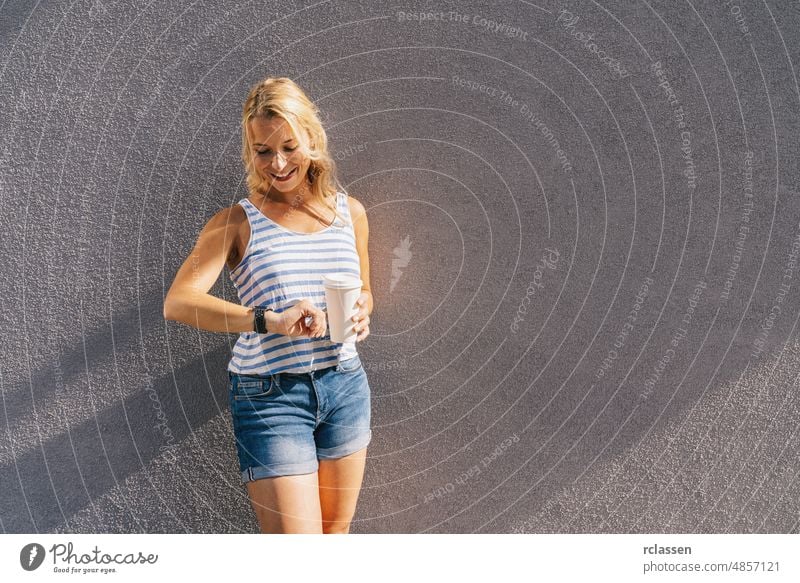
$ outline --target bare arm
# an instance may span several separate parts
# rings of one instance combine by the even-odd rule
[[[165,319],[181,322],[203,330],[234,333],[254,331],[253,308],[226,301],[207,293],[217,280],[235,244],[236,234],[241,223],[245,218],[243,210],[238,204],[219,212],[211,218],[201,232],[192,252],[178,271],[172,285],[165,298],[163,312]],[[310,300],[304,299],[279,313],[271,311],[265,313],[267,332],[291,336],[321,337],[326,333],[327,325],[325,313],[314,306]]]
[[[363,282],[362,289],[362,293],[368,294],[367,307],[367,315],[372,313],[374,305],[373,296],[371,290],[368,245],[369,230],[367,217],[365,208],[360,202],[349,195],[348,200],[350,207],[351,216],[354,224],[354,232],[356,240],[356,249],[359,256],[361,278]]]
[[[217,280],[235,243],[235,238],[240,222],[234,213],[239,212],[232,206],[222,210],[212,217],[202,230],[191,253],[179,269],[164,301],[164,315],[165,319],[184,323],[207,331],[236,333],[254,330],[253,319],[253,309],[212,296],[208,292]]]
[[[354,226],[354,232],[356,240],[356,249],[359,256],[361,278],[363,282],[361,293],[358,300],[359,307],[358,312],[353,318],[356,323],[353,328],[357,333],[356,342],[363,341],[370,333],[369,324],[374,305],[373,295],[371,291],[369,266],[368,245],[369,228],[365,209],[361,203],[352,197],[347,197]]]

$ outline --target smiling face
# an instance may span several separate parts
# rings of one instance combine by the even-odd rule
[[[254,118],[249,121],[249,126],[254,166],[256,170],[270,185],[270,191],[284,195],[294,194],[305,184],[311,161],[304,151],[302,145],[295,136],[289,124],[282,118],[276,116],[269,118]]]

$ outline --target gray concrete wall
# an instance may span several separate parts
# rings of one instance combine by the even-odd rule
[[[375,309],[371,337],[359,347],[373,390],[374,437],[353,532],[798,532],[798,380],[799,226],[798,145],[800,15],[795,3],[556,2],[374,2],[87,2],[7,2],[0,18],[2,301],[0,528],[5,532],[255,532],[256,525],[238,474],[226,395],[226,365],[236,336],[203,332],[162,320],[162,298],[206,219],[245,195],[239,152],[239,113],[248,88],[264,76],[290,76],[304,87],[322,110],[343,183],[368,209]],[[235,300],[226,271],[213,293]]]

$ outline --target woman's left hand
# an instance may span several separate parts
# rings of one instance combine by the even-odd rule
[[[364,340],[370,333],[369,326],[370,318],[368,312],[368,303],[369,295],[366,291],[360,294],[360,295],[356,303],[358,307],[358,311],[352,318],[355,323],[354,330],[357,333],[356,342]]]

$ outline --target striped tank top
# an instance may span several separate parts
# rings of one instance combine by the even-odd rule
[[[326,308],[323,274],[344,273],[360,278],[360,265],[355,243],[355,237],[346,194],[337,191],[336,201],[338,211],[344,222],[338,216],[333,224],[320,231],[308,234],[291,231],[268,218],[246,198],[238,202],[245,210],[250,226],[250,239],[239,264],[229,273],[242,305],[249,307],[260,306],[269,307],[280,313],[305,298],[321,309]],[[242,332],[234,347],[228,370],[236,374],[257,375],[285,372],[307,372],[335,365],[357,354],[354,338],[344,343],[331,342],[329,330],[325,336],[318,338]]]

